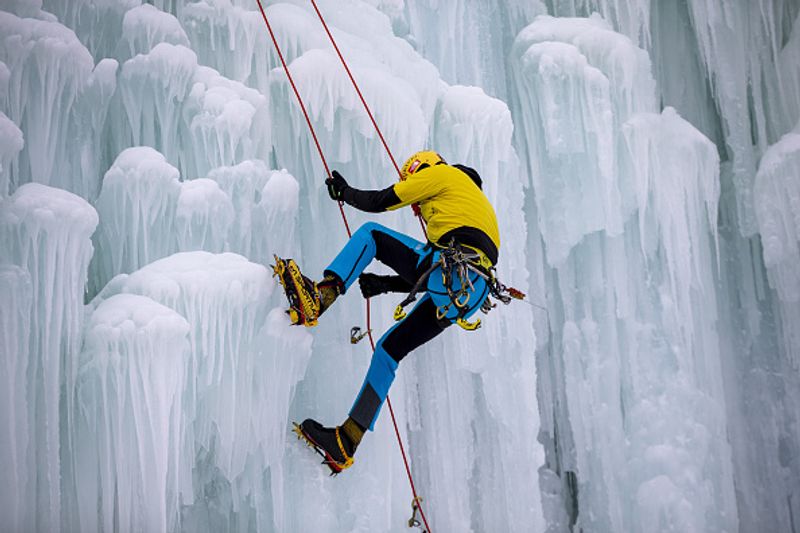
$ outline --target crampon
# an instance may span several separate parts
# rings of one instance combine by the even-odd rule
[[[330,475],[335,476],[353,465],[353,458],[345,456],[346,458],[344,462],[337,461],[323,446],[318,443],[309,435],[306,432],[300,424],[293,422],[293,432],[310,447],[323,458],[322,464],[328,467],[331,471]]]
[[[315,283],[302,274],[294,259],[283,259],[275,255],[275,265],[272,265],[273,271],[273,276],[277,277],[283,288],[289,302],[289,308],[287,312],[293,325],[301,325],[312,327],[317,325],[317,320],[320,314],[321,307],[319,291]]]

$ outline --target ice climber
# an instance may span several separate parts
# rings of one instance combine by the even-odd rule
[[[495,211],[481,189],[481,179],[475,170],[461,165],[449,165],[435,151],[421,151],[411,156],[402,167],[400,181],[383,190],[373,191],[355,189],[335,170],[326,183],[330,197],[363,211],[377,213],[414,205],[427,224],[428,243],[424,243],[374,222],[368,222],[359,228],[324,272],[323,280],[315,283],[303,276],[293,260],[276,258],[275,272],[285,289],[291,305],[289,313],[293,323],[314,326],[321,314],[358,279],[363,296],[367,298],[388,292],[405,292],[410,294],[395,311],[397,322],[377,342],[366,377],[347,418],[340,426],[329,428],[310,418],[295,427],[295,431],[320,453],[333,474],[352,466],[354,454],[367,428],[372,429],[392,383],[399,364],[408,353],[437,336],[454,322],[467,329],[475,329],[480,321],[470,323],[466,320],[483,306],[485,311],[491,305],[487,297],[492,290],[500,240]],[[375,258],[389,267],[398,275],[384,276],[362,272]],[[407,316],[402,308],[416,299],[416,293],[423,294]]]

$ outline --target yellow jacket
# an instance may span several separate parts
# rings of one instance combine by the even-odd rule
[[[465,172],[447,164],[439,164],[416,172],[403,181],[396,183],[392,188],[400,202],[388,207],[389,211],[418,202],[423,219],[427,225],[427,236],[432,243],[439,246],[446,246],[453,237],[460,243],[476,247],[488,255],[492,262],[496,262],[500,239],[496,215],[492,206],[480,188]],[[494,250],[486,249],[487,243],[485,237],[492,243]],[[475,230],[485,235],[483,239]]]
[[[460,165],[437,164],[417,171],[404,180],[382,190],[376,191],[356,189],[345,184],[342,197],[343,201],[361,210],[372,212],[382,212],[418,203],[423,218],[427,224],[427,237],[434,246],[445,247],[453,240],[460,244],[476,248],[484,253],[493,265],[497,263],[500,238],[495,211],[480,188],[481,179],[474,170]]]

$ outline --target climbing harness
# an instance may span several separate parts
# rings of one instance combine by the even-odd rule
[[[305,106],[284,58],[263,6],[261,0],[256,0],[263,19],[283,69],[292,88],[305,119],[328,177],[332,176],[325,157]],[[352,83],[398,175],[402,177],[400,169],[395,160],[372,113],[363,96],[322,15],[317,6],[315,0],[310,1],[327,35]],[[413,497],[418,498],[414,482],[390,398],[387,396],[386,400],[398,444],[403,460]],[[372,337],[370,326],[370,304],[368,298],[366,305],[367,327],[367,332],[373,352],[375,349],[375,343]],[[352,234],[344,210],[342,201],[339,201],[339,209],[349,238]],[[431,531],[424,512],[420,504],[418,504],[418,509],[427,533]],[[424,234],[426,234],[425,227],[420,214],[416,213]]]
[[[443,286],[446,288],[449,302],[437,307],[436,314],[437,320],[443,321],[453,307],[458,311],[454,322],[465,330],[473,331],[479,328],[481,324],[480,318],[470,323],[464,317],[470,309],[469,304],[474,288],[470,273],[476,274],[485,280],[491,296],[507,305],[514,299],[524,300],[525,294],[512,287],[507,287],[497,279],[495,267],[485,254],[476,248],[459,244],[453,240],[445,247],[438,251],[438,260],[433,261],[413,286],[407,297],[395,308],[393,316],[396,321],[402,320],[407,314],[404,309],[416,300],[417,294],[422,286],[426,285],[431,273],[438,268],[441,269]],[[487,296],[479,309],[485,314],[495,307]],[[458,289],[453,289],[456,279]]]

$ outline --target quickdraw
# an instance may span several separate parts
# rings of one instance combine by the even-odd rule
[[[350,336],[350,340],[351,344],[356,344],[362,340],[365,337],[370,334],[372,330],[370,329],[362,333],[361,327],[355,326],[351,328]]]
[[[421,529],[423,533],[428,533],[428,531],[421,526],[423,525],[417,517],[418,512],[420,509],[420,504],[422,501],[421,497],[418,496],[413,499],[411,504],[412,508],[412,515],[408,522],[408,527],[412,528],[416,527]]]
[[[452,241],[447,247],[440,250],[438,261],[434,261],[413,286],[408,296],[395,308],[394,317],[396,321],[402,320],[407,314],[404,309],[416,300],[416,296],[420,289],[427,281],[431,273],[437,268],[441,268],[444,286],[450,299],[449,303],[439,306],[436,312],[437,320],[443,320],[454,307],[457,311],[456,324],[470,332],[479,328],[481,324],[480,318],[471,323],[464,318],[469,310],[468,306],[474,287],[469,273],[475,273],[486,281],[491,296],[507,305],[514,299],[523,300],[526,295],[517,289],[506,286],[497,279],[495,268],[485,254],[476,249],[458,244]],[[496,306],[487,296],[480,308],[484,315]],[[457,278],[459,290],[453,290],[453,280]]]

